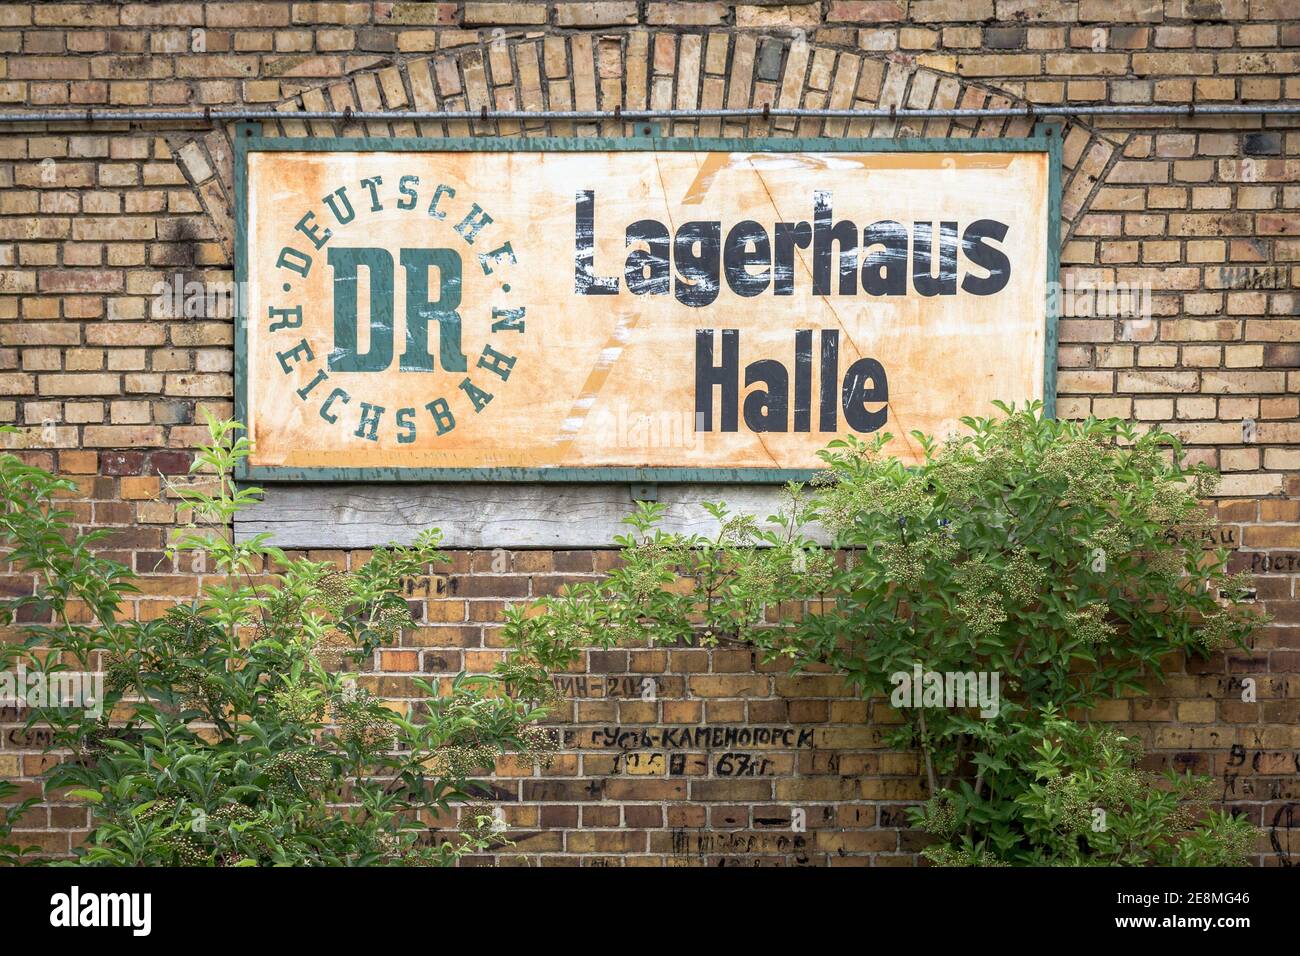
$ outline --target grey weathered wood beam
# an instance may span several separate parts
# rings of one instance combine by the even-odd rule
[[[446,548],[611,548],[614,536],[631,530],[622,520],[635,506],[628,484],[421,484],[417,485],[319,484],[315,485],[266,485],[263,502],[241,513],[234,526],[237,539],[268,532],[274,545],[294,549],[370,548],[391,542],[410,543],[421,530],[433,526],[443,530]],[[718,525],[699,504],[705,501],[726,501],[732,511],[750,512],[764,519],[782,507],[782,488],[762,485],[658,485],[656,498],[668,506],[661,527],[668,532],[715,534]]]

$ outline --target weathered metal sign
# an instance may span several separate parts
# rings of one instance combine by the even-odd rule
[[[785,480],[818,467],[816,452],[837,436],[889,431],[898,455],[916,456],[912,430],[944,434],[964,415],[987,414],[992,400],[1051,399],[1054,337],[1049,290],[1055,271],[1056,139],[912,141],[520,140],[284,140],[240,130],[240,279],[245,282],[237,345],[237,412],[248,424],[255,448],[247,475],[257,479],[722,480]]]

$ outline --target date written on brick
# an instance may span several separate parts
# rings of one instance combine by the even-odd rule
[[[625,751],[616,756],[614,773],[621,772],[630,775],[662,775],[666,772],[670,776],[705,776],[711,771],[716,777],[742,777],[775,776],[783,772],[788,775],[791,771],[789,755],[784,763],[778,759],[761,753],[727,751],[715,757],[707,754],[693,754],[685,752],[674,752],[667,755],[667,763],[663,752]]]
[[[558,693],[567,698],[638,698],[642,695],[644,678],[637,676],[604,677],[585,675],[552,675],[552,682]]]
[[[810,749],[814,748],[814,734],[811,728],[760,726],[756,727],[734,726],[690,727],[646,727],[626,728],[618,726],[608,726],[590,731],[590,746],[600,748],[631,750],[713,749],[740,747],[759,748]]]

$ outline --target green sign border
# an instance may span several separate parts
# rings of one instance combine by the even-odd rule
[[[238,123],[235,135],[235,278],[242,289],[248,275],[247,198],[247,157],[251,151],[431,152],[754,151],[787,152],[1046,152],[1049,158],[1047,234],[1047,294],[1044,376],[1044,414],[1055,416],[1058,328],[1057,297],[1051,293],[1059,277],[1061,200],[1061,128],[1053,124],[1039,124],[1030,137],[992,138],[710,138],[649,136],[530,138],[472,137],[448,138],[408,137],[263,137],[259,123]],[[249,466],[245,460],[237,470],[237,479],[270,482],[450,482],[699,483],[771,484],[809,480],[818,470],[708,467],[612,467],[378,468]],[[238,309],[235,317],[234,414],[239,421],[247,422],[246,383],[247,368],[245,296],[237,296]]]

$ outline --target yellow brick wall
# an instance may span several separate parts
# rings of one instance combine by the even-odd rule
[[[1292,0],[824,0],[806,3],[618,2],[586,3],[7,3],[0,7],[0,109],[52,108],[500,109],[1085,105],[1197,105],[1300,101],[1300,23]],[[1295,118],[1148,116],[1065,123],[1063,279],[1151,286],[1151,319],[1064,317],[1060,325],[1058,412],[1064,416],[1120,416],[1170,428],[1225,476],[1219,507],[1235,565],[1257,573],[1258,598],[1275,619],[1250,649],[1187,663],[1147,696],[1110,702],[1096,716],[1124,724],[1152,750],[1151,763],[1213,774],[1225,799],[1268,830],[1262,865],[1296,864],[1300,845],[1286,825],[1300,796],[1300,341],[1300,126]],[[161,549],[178,512],[158,478],[187,470],[204,411],[231,414],[232,326],[225,316],[166,317],[152,298],[157,281],[229,281],[233,232],[229,130],[222,127],[83,122],[6,128],[0,139],[0,420],[22,426],[10,445],[77,482],[76,521],[112,530],[105,546],[145,577],[134,610],[146,618],[197,592],[202,577],[168,566]],[[915,865],[918,840],[903,824],[904,805],[925,795],[916,759],[880,746],[878,715],[828,676],[793,679],[737,650],[677,648],[590,653],[581,671],[558,681],[570,698],[562,754],[548,771],[503,760],[496,783],[517,843],[504,862],[611,864],[656,862]],[[504,566],[487,553],[463,552],[417,598],[421,626],[379,657],[365,681],[391,698],[413,695],[412,676],[488,669],[497,656],[502,608],[609,568],[612,552],[519,552]],[[1007,136],[1028,132],[1028,119],[744,119],[672,123],[674,135]],[[280,134],[590,135],[619,133],[615,122],[416,122],[396,116],[385,122],[269,124]],[[0,710],[0,773],[34,792],[43,763],[41,734]],[[22,841],[66,853],[88,822],[83,808],[53,802],[31,815]],[[1240,702],[1243,677],[1257,679],[1259,703]],[[659,682],[656,702],[639,700],[644,676]],[[790,831],[794,807],[807,810],[807,833]],[[1253,440],[1244,440],[1243,418],[1257,422]],[[343,566],[365,555],[329,552]]]

